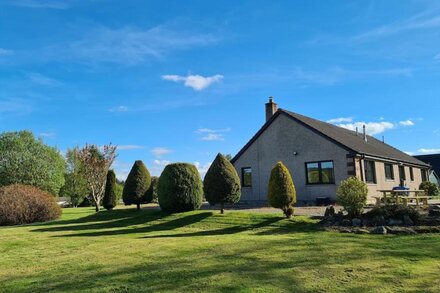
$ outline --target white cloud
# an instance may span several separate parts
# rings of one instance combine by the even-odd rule
[[[62,84],[62,83],[57,80],[41,74],[39,73],[30,73],[29,72],[28,77],[33,83],[46,86],[58,86]]]
[[[151,152],[155,157],[159,158],[165,155],[169,154],[173,152],[173,150],[163,147],[156,147],[151,150]]]
[[[206,77],[199,75],[189,75],[185,77],[186,76],[172,75],[162,75],[162,79],[169,81],[178,82],[183,82],[185,87],[189,87],[197,91],[200,91],[205,89],[212,85],[212,84],[221,82],[223,79],[223,75],[221,75],[217,74],[217,75]]]
[[[337,126],[345,128],[354,131],[355,131],[357,127],[359,131],[362,132],[364,124],[366,127],[366,131],[368,135],[376,135],[382,133],[386,131],[394,128],[395,126],[394,124],[390,122],[386,122],[382,121],[383,122],[359,122],[343,124],[337,124]]]
[[[404,126],[414,126],[415,124],[412,120],[408,119],[408,120],[401,121],[400,120],[399,125]]]
[[[201,135],[200,139],[204,141],[224,141],[224,137],[223,133],[225,132],[229,132],[231,130],[230,128],[220,129],[200,128],[196,130],[195,133]]]
[[[348,123],[353,121],[353,118],[351,117],[341,117],[337,118],[334,118],[327,121],[327,123],[335,124],[338,123]]]
[[[411,156],[417,155],[413,152],[407,151],[404,151],[405,153]]]
[[[117,148],[119,150],[131,150],[142,149],[145,147],[138,145],[118,145]]]
[[[0,113],[19,114],[28,114],[33,111],[33,107],[31,106],[30,102],[23,99],[15,98],[8,98],[6,99],[0,99]]]
[[[128,111],[128,107],[124,106],[120,105],[122,106],[119,106],[109,109],[109,112],[126,112]]]
[[[155,160],[153,161],[154,165],[166,167],[165,166],[171,163],[171,161],[167,160]]]
[[[54,0],[14,0],[10,2],[12,3],[11,4],[16,6],[30,8],[40,8],[59,9],[65,9],[69,8],[69,4],[67,0],[62,1]]]
[[[208,141],[224,141],[224,139],[223,134],[219,134],[209,133],[208,134],[202,137],[201,136],[201,140]]]
[[[153,59],[163,58],[170,51],[187,49],[195,47],[209,45],[218,42],[218,38],[208,34],[202,34],[190,33],[180,30],[174,30],[159,26],[146,30],[142,30],[135,27],[124,27],[117,29],[113,29],[101,26],[95,29],[89,29],[83,38],[68,44],[65,44],[61,47],[67,47],[68,60],[72,58],[92,63],[102,62],[115,63],[130,65],[141,63]],[[61,48],[52,48],[58,50]]]
[[[195,163],[194,161],[194,164],[198,170],[200,174],[201,177],[203,178],[208,170],[212,163],[211,162],[207,163],[206,163],[202,165],[200,162],[196,161]]]
[[[440,153],[440,148],[428,148],[430,149],[424,148],[422,148],[418,150],[418,153],[425,154],[433,154]]]
[[[9,56],[14,54],[14,51],[8,49],[0,48],[0,56]]]

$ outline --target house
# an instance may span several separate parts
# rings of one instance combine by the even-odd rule
[[[238,153],[231,161],[239,174],[242,184],[242,201],[263,201],[267,200],[268,183],[272,167],[281,160],[291,172],[296,188],[298,201],[315,201],[319,198],[329,198],[335,201],[337,188],[341,181],[351,176],[355,176],[368,184],[369,194],[369,201],[374,196],[379,194],[378,190],[391,189],[399,184],[402,179],[410,189],[418,189],[420,183],[427,180],[429,165],[365,133],[365,126],[362,134],[279,108],[271,97],[266,105],[266,122],[262,127]]]
[[[432,154],[428,155],[423,155],[413,156],[419,160],[431,165],[431,169],[429,173],[429,181],[438,184],[436,185],[440,185],[440,154]]]

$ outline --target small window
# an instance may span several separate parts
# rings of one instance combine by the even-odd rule
[[[427,174],[426,170],[421,169],[423,170],[421,170],[422,178],[422,182],[424,182],[428,181],[427,178]]]
[[[367,183],[377,183],[376,178],[375,162],[366,160],[364,163],[365,165],[365,178]]]
[[[242,187],[252,187],[252,169],[249,167],[245,167],[247,168],[242,168]]]
[[[396,179],[394,177],[394,172],[393,165],[391,164],[384,164],[385,168],[385,175],[387,180],[392,180]]]
[[[404,181],[406,180],[405,167],[403,166],[399,166],[399,175],[401,182],[402,180]]]
[[[306,163],[307,184],[335,184],[334,173],[334,165],[333,161],[323,161],[321,162],[316,162]]]
[[[410,174],[410,180],[413,181],[414,181],[414,172],[412,167],[409,168]]]

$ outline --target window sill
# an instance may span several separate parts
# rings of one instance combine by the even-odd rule
[[[313,186],[328,185],[335,185],[335,183],[307,183],[306,186]]]

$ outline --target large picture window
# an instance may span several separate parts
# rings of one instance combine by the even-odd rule
[[[385,175],[387,180],[393,180],[395,179],[394,175],[394,171],[393,166],[392,164],[388,164],[386,163],[384,164],[385,168]]]
[[[242,187],[252,187],[252,169],[249,167],[245,167],[247,168],[242,168]]]
[[[367,183],[377,183],[376,178],[375,162],[366,160],[364,163],[365,173],[365,178]]]
[[[335,184],[334,171],[334,165],[333,161],[322,161],[320,162],[312,162],[306,163],[307,184]]]

